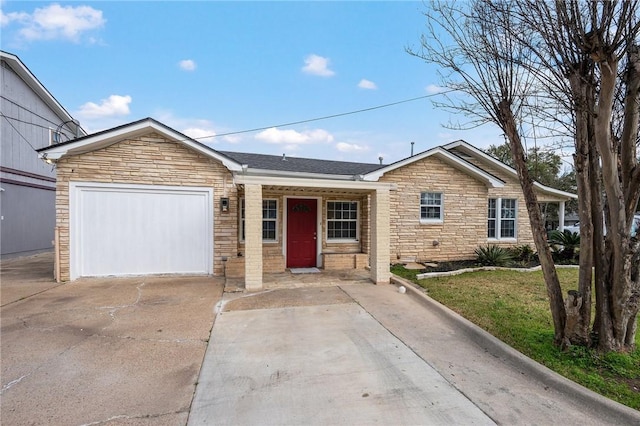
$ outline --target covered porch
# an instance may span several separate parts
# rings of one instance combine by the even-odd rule
[[[319,268],[327,270],[344,269],[368,269],[369,280],[377,284],[389,283],[390,277],[389,221],[390,191],[395,189],[394,184],[356,180],[311,178],[299,177],[257,176],[237,174],[233,178],[238,192],[239,216],[238,259],[230,259],[226,261],[239,261],[244,273],[242,278],[245,290],[258,291],[265,287],[265,274],[276,274],[296,268]]]

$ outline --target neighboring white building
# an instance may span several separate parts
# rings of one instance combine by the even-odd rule
[[[79,124],[38,80],[17,56],[0,50],[1,68],[0,91],[0,254],[4,258],[31,254],[52,249],[55,223],[55,169],[41,160],[35,150],[52,144],[70,140],[86,134]]]

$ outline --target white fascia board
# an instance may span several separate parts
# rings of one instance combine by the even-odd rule
[[[368,191],[380,189],[387,190],[396,190],[398,185],[391,183],[345,180],[318,179],[301,177],[297,178],[289,177],[263,176],[252,175],[234,174],[234,184],[253,184],[278,186],[289,187],[299,187],[314,188],[335,189],[364,190]]]
[[[541,192],[558,197],[568,200],[571,199],[578,199],[578,196],[575,194],[567,192],[546,186],[541,184],[535,181],[533,186]]]
[[[479,158],[488,162],[507,173],[513,175],[517,180],[519,178],[516,170],[489,155],[464,141],[460,140],[451,143],[444,146],[446,150],[457,148],[461,148],[469,154]],[[566,199],[577,199],[578,195],[549,187],[538,182],[534,182],[534,186],[540,191],[550,195],[557,196]]]
[[[200,144],[193,140],[158,123],[155,120],[150,119],[137,122],[84,138],[75,142],[66,143],[59,145],[54,145],[40,153],[39,157],[46,160],[57,160],[68,155],[76,155],[96,150],[111,145],[124,139],[136,137],[147,133],[151,130],[155,131],[167,138],[181,143],[198,152],[208,157],[213,158],[221,162],[225,167],[231,171],[241,171],[242,169],[240,164],[218,153],[214,150]]]
[[[62,123],[69,122],[75,126],[74,119],[67,111],[39,81],[35,76],[17,56],[6,52],[0,51],[0,57],[9,64],[14,72],[43,100],[60,119]],[[78,125],[78,130],[82,135],[86,135],[86,132]]]
[[[326,179],[333,180],[340,180],[353,181],[357,180],[354,175],[347,175],[325,174],[305,172],[282,171],[263,169],[256,169],[248,168],[244,175],[259,176],[265,177],[272,176],[276,176],[296,178]]]
[[[444,161],[454,167],[470,175],[483,182],[490,187],[504,187],[504,182],[479,168],[469,163],[450,153],[441,147],[437,147],[432,149],[405,159],[362,176],[365,181],[378,181],[384,174],[417,161],[419,161],[430,156],[436,155]]]
[[[516,170],[509,166],[505,164],[479,149],[471,145],[464,141],[460,140],[449,144],[444,146],[444,149],[448,151],[448,150],[460,147],[464,150],[469,154],[473,156],[478,157],[490,163],[496,167],[508,173],[513,174],[517,176]]]

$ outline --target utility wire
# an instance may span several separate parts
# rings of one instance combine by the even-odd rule
[[[33,150],[37,152],[36,148],[24,137],[21,133],[11,122],[7,116],[0,112],[0,114],[14,130]]]
[[[284,127],[311,122],[318,121],[350,115],[389,107],[401,104],[424,99],[452,92],[455,90],[448,90],[448,91],[436,93],[385,104],[353,111],[341,113],[320,117],[285,123],[250,129],[224,133],[207,136],[203,136],[190,139],[203,139],[234,135],[265,130],[276,127]]]
[[[55,122],[37,113],[22,105],[11,99],[10,99],[3,95],[0,95],[0,98],[5,100],[10,103],[26,111],[35,116],[40,118],[46,122],[51,123],[54,127],[58,127],[60,123]],[[66,134],[65,132],[65,136],[70,137]],[[21,120],[15,119],[13,119],[19,121]],[[78,127],[82,128],[82,125]]]

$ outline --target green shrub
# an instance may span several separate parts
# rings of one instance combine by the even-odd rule
[[[513,260],[519,262],[526,264],[533,262],[536,258],[537,254],[531,246],[526,244],[524,245],[515,246],[509,249],[512,255]]]
[[[504,267],[510,265],[513,259],[511,252],[507,249],[494,245],[480,246],[475,251],[478,263],[483,266],[493,266]]]
[[[580,234],[567,230],[562,231],[554,230],[549,233],[549,244],[556,255],[555,257],[559,260],[566,260],[573,261],[577,259],[580,245]]]

